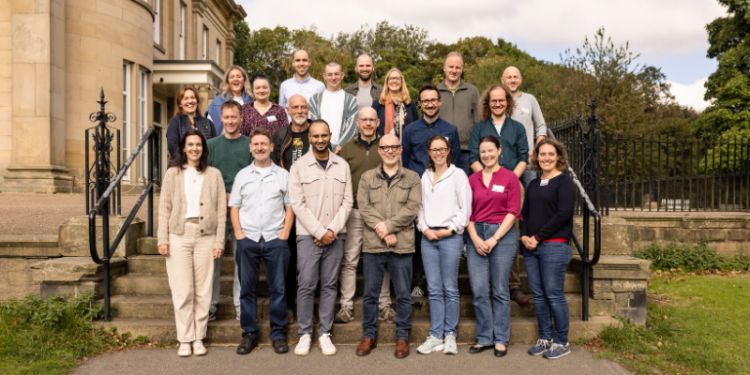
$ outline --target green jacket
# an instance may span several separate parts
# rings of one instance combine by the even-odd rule
[[[363,246],[363,252],[368,253],[394,252],[400,254],[414,253],[414,222],[418,214],[421,203],[421,181],[417,173],[405,168],[400,167],[389,186],[380,165],[376,168],[369,170],[362,175],[357,196],[359,211],[365,224]],[[380,239],[373,228],[380,222],[385,222],[389,232],[396,234],[397,244],[393,247],[387,247],[385,241]]]
[[[513,171],[516,166],[519,162],[524,162],[528,163],[528,145],[525,128],[518,122],[506,116],[499,135],[490,118],[475,124],[472,130],[469,146],[469,166],[479,160],[479,141],[485,136],[493,136],[500,139],[502,150],[500,157],[499,164],[506,169]]]
[[[339,155],[349,164],[352,179],[353,195],[355,198],[357,195],[359,182],[363,173],[371,169],[378,167],[381,161],[380,157],[378,153],[379,137],[376,138],[368,150],[361,144],[359,136],[343,146]],[[358,207],[356,199],[353,201],[353,208],[357,209]]]

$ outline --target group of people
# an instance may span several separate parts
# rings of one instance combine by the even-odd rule
[[[520,289],[517,253],[520,246],[537,317],[539,338],[527,353],[553,359],[568,355],[568,309],[563,290],[565,272],[572,255],[570,243],[575,195],[572,180],[564,173],[568,160],[564,147],[548,135],[536,98],[520,90],[522,75],[516,67],[507,67],[499,84],[491,86],[481,97],[476,87],[462,80],[463,62],[460,53],[448,53],[444,63],[444,79],[438,86],[427,84],[419,89],[417,101],[411,98],[401,70],[389,69],[382,86],[375,83],[373,59],[363,54],[356,59],[357,82],[342,89],[343,67],[333,61],[325,66],[322,83],[309,75],[310,60],[307,51],[299,50],[293,54],[294,76],[280,84],[280,104],[269,102],[271,83],[263,74],[250,78],[242,68],[234,65],[226,73],[221,92],[210,104],[205,118],[200,115],[197,90],[186,86],[176,94],[177,110],[166,131],[171,164],[163,179],[159,209],[158,248],[165,258],[175,313],[179,356],[204,355],[207,322],[216,318],[221,257],[226,243],[234,248],[235,268],[233,299],[243,336],[237,354],[250,354],[259,342],[256,288],[262,261],[269,293],[270,336],[275,353],[289,352],[287,333],[290,318],[296,318],[299,326],[295,355],[309,354],[315,332],[322,355],[337,354],[331,335],[333,324],[352,322],[357,267],[361,257],[364,282],[362,337],[355,354],[365,356],[377,347],[377,320],[396,322],[396,358],[409,356],[412,304],[427,294],[431,324],[429,335],[416,352],[455,354],[459,308],[458,272],[462,255],[466,257],[476,319],[476,341],[467,351],[476,354],[491,348],[499,358],[507,353],[510,336],[510,300],[526,305],[530,301]],[[313,325],[315,291],[319,288],[317,330]],[[391,286],[395,299],[395,311],[391,302]]]

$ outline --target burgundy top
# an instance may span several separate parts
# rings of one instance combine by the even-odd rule
[[[289,125],[287,114],[283,108],[277,104],[273,103],[266,113],[262,115],[254,108],[253,103],[250,103],[243,105],[242,110],[243,116],[240,128],[240,133],[246,136],[249,136],[253,129],[258,127],[266,129],[272,134],[279,129]]]
[[[502,167],[493,174],[488,188],[483,184],[482,171],[476,172],[469,177],[469,184],[472,190],[473,195],[472,204],[472,212],[470,217],[470,221],[494,224],[498,224],[502,222],[507,214],[513,214],[516,218],[520,218],[521,189],[519,180],[515,174],[509,170]]]

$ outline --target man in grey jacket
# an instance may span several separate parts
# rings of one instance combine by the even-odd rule
[[[351,84],[345,88],[346,92],[356,97],[359,109],[367,107],[372,107],[372,104],[378,101],[382,92],[382,87],[375,82],[374,77],[375,68],[372,58],[366,54],[362,54],[357,58],[354,70],[358,77],[357,82]]]

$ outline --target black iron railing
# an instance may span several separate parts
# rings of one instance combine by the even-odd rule
[[[568,172],[572,179],[577,190],[577,198],[576,213],[582,216],[582,235],[580,240],[574,233],[572,239],[573,244],[580,258],[581,266],[580,276],[582,296],[582,320],[586,322],[589,318],[589,299],[593,266],[598,263],[601,253],[601,214],[598,209],[599,201],[599,160],[601,147],[601,133],[597,128],[596,103],[593,99],[590,106],[591,112],[587,120],[577,118],[561,122],[551,127],[553,131],[549,135],[563,143],[568,151],[569,161]],[[591,233],[593,220],[593,244]],[[581,173],[580,178],[576,171]]]
[[[160,184],[160,151],[161,133],[159,127],[150,127],[142,136],[135,149],[129,156],[122,166],[113,166],[111,162],[113,131],[107,124],[116,120],[114,114],[106,112],[105,106],[107,102],[102,88],[99,102],[100,110],[90,115],[91,122],[98,122],[97,126],[86,130],[86,144],[87,176],[93,176],[95,185],[87,194],[87,206],[89,221],[89,243],[91,259],[96,263],[103,265],[104,320],[111,321],[110,300],[110,260],[112,255],[124,236],[144,201],[148,201],[146,226],[147,236],[153,236],[154,229],[153,210],[155,184]],[[120,183],[133,163],[145,148],[148,151],[141,156],[147,158],[146,181],[141,194],[111,243],[109,239],[109,214],[120,215]],[[96,216],[101,216],[102,224],[102,257],[98,252],[96,242]],[[90,150],[95,151],[95,162],[91,171],[88,163]],[[117,146],[114,150],[119,164],[119,132],[117,132]],[[91,131],[93,135],[93,149],[88,148],[88,139]],[[89,195],[96,198],[96,202],[90,207]],[[112,179],[112,171],[115,167],[118,173]]]

